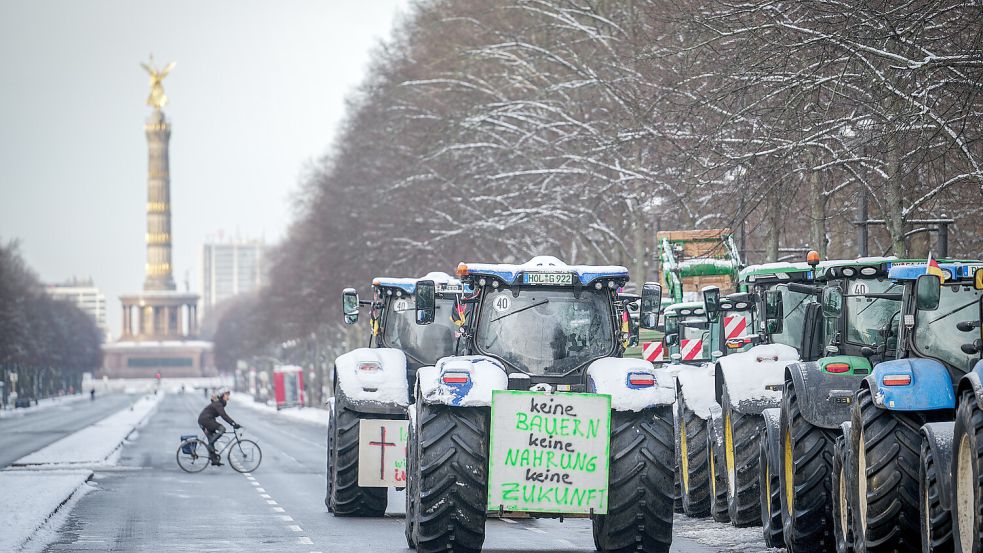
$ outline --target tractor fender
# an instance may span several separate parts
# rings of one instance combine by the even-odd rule
[[[980,409],[983,409],[983,360],[980,360],[969,373],[960,378],[956,398],[960,398],[964,392],[971,390],[974,394],[977,402]]]
[[[715,364],[707,363],[700,365],[685,365],[676,373],[677,391],[677,399],[681,399],[685,406],[703,420],[707,420],[710,414],[711,407],[718,404],[714,394]]]
[[[940,504],[948,509],[951,504],[950,499],[952,495],[951,469],[953,457],[953,440],[954,422],[926,423],[920,430],[924,440],[931,449],[939,475],[938,482],[940,486],[940,493],[941,497]]]
[[[491,405],[493,390],[508,390],[508,379],[506,370],[501,362],[491,357],[480,356],[452,356],[441,358],[434,366],[422,367],[417,371],[417,387],[419,391],[418,400],[428,404],[437,404],[466,407],[487,407]],[[445,373],[466,380],[454,383],[445,383],[444,378]]]
[[[616,411],[629,411],[638,412],[651,407],[669,405],[675,402],[675,387],[672,373],[664,369],[655,369],[651,363],[641,359],[607,357],[596,360],[589,365],[586,372],[588,393],[611,395],[611,408]],[[629,379],[633,375],[652,375],[654,383],[650,386],[634,386]]]
[[[828,429],[835,429],[843,422],[851,418],[851,408],[856,390],[863,379],[870,371],[870,365],[866,358],[859,358],[844,356],[834,356],[816,361],[791,363],[785,368],[786,380],[790,379],[798,392],[796,398],[803,418],[812,425]],[[825,366],[834,363],[851,365],[851,371],[842,373],[831,373],[824,370]]]
[[[744,352],[730,354],[717,360],[715,371],[715,400],[722,404],[723,389],[726,384],[731,406],[736,411],[743,414],[759,414],[766,408],[780,406],[784,384],[785,366],[800,359],[796,349],[782,344],[765,344],[755,346]]]
[[[782,470],[782,460],[781,429],[780,424],[781,408],[767,408],[762,411],[762,415],[764,419],[764,435],[768,462],[771,466],[772,471]]]
[[[348,406],[358,412],[385,414],[403,414],[409,402],[409,392],[406,377],[406,356],[401,350],[393,348],[358,348],[336,358],[335,369],[336,394],[344,398]]]
[[[863,383],[870,388],[874,404],[880,408],[899,411],[926,411],[955,408],[956,403],[953,386],[949,372],[942,363],[933,359],[921,358],[907,358],[881,362],[874,366],[872,374],[865,378]],[[891,376],[910,378],[910,383],[905,385],[884,385],[884,378]]]

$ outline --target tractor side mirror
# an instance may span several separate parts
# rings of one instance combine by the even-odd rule
[[[431,324],[435,319],[435,312],[436,308],[435,299],[435,283],[431,280],[421,280],[416,283],[415,294],[416,324],[421,325]]]
[[[915,289],[916,309],[923,311],[934,311],[938,309],[940,300],[941,290],[941,281],[938,275],[931,274],[925,274],[918,277],[915,284]]]
[[[835,319],[839,317],[842,312],[844,299],[843,294],[838,286],[828,286],[822,289],[820,297],[820,301],[822,309],[822,313],[825,318]]]
[[[715,286],[708,286],[702,290],[704,310],[708,321],[713,322],[717,322],[721,308],[720,295],[720,289]]]
[[[781,333],[783,329],[782,323],[784,314],[782,294],[779,289],[765,291],[765,328],[767,334],[774,334]]]
[[[640,303],[639,322],[640,327],[647,330],[654,330],[658,327],[658,322],[661,309],[661,301],[662,289],[660,283],[650,282],[643,283]]]
[[[664,336],[664,340],[667,347],[676,345],[678,338],[678,334],[667,334]]]
[[[346,288],[343,292],[342,300],[344,319],[345,324],[352,325],[358,321],[359,309],[359,299],[357,290],[353,288]]]

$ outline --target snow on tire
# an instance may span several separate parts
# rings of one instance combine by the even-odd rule
[[[416,439],[418,468],[418,488],[414,492],[418,498],[416,509],[417,528],[415,537],[417,549],[420,553],[475,553],[481,550],[485,535],[489,424],[489,412],[487,408],[475,407],[458,407],[421,403],[417,407],[418,435]]]
[[[746,527],[760,524],[760,505],[758,479],[758,440],[763,424],[762,415],[746,414],[737,411],[731,406],[726,382],[723,387],[723,414],[724,452],[726,465],[728,512],[731,523],[737,527]]]
[[[414,442],[416,432],[412,421],[408,428],[407,453],[407,486],[405,492],[406,502],[404,522],[404,535],[409,549],[416,549],[417,543],[417,504],[419,500],[418,494],[419,472],[419,463],[416,456],[417,448]]]
[[[633,412],[613,411],[611,419],[610,466],[608,500],[608,514],[594,517],[593,528],[595,543],[601,551],[612,553],[625,553],[639,551],[650,553],[668,552],[672,541],[672,523],[674,456],[672,410],[670,405]]]
[[[708,420],[707,447],[709,461],[711,490],[711,516],[715,522],[724,523],[730,523],[728,511],[726,466],[724,458],[723,433],[723,424],[719,411],[716,415],[712,414]]]
[[[816,553],[833,550],[835,546],[832,529],[833,523],[831,478],[836,431],[812,425],[802,415],[796,388],[792,379],[787,377],[781,407],[781,445],[784,472],[782,502],[788,516],[784,516],[784,529],[785,541],[791,553]]]
[[[983,414],[972,391],[966,391],[961,395],[953,432],[954,458],[952,480],[953,485],[952,518],[953,523],[952,527],[956,550],[966,553],[980,553],[983,548],[983,494],[981,479],[983,475]]]
[[[359,450],[358,443],[360,414],[350,409],[345,401],[338,397],[329,417],[329,429],[332,433],[328,455],[327,477],[329,481],[327,485],[328,496],[326,500],[329,509],[335,516],[376,517],[384,516],[387,505],[388,488],[362,487],[358,486],[358,472]]]

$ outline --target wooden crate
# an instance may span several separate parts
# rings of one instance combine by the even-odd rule
[[[661,231],[656,233],[656,241],[660,246],[663,239],[667,239],[671,242],[683,242],[682,259],[699,258],[723,258],[727,252],[723,242],[723,236],[731,233],[729,228],[717,229],[694,230],[684,231]]]

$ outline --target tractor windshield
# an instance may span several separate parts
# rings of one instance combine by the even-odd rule
[[[610,292],[583,290],[576,298],[572,289],[542,288],[521,288],[518,296],[513,294],[513,289],[487,289],[481,304],[475,338],[478,351],[500,358],[521,371],[535,375],[559,376],[570,372],[592,360],[613,354],[616,343]]]
[[[851,279],[846,282],[845,312],[846,316],[846,342],[857,345],[877,346],[884,343],[885,337],[883,331],[897,325],[901,303],[897,300],[865,297],[865,294],[878,293],[901,293],[902,285],[886,279]]]
[[[979,303],[983,291],[976,290],[971,286],[943,284],[941,291],[941,295],[938,309],[931,311],[917,311],[912,343],[918,355],[937,359],[964,373],[968,373],[980,358],[979,354],[966,354],[959,348],[963,344],[972,343],[978,336],[978,332],[965,332],[958,329],[957,324],[961,322],[978,321],[980,316]]]
[[[805,317],[808,304],[814,297],[808,294],[791,291],[784,285],[780,285],[776,288],[781,291],[783,308],[783,314],[782,331],[771,335],[772,342],[787,345],[798,349],[802,345],[805,323]]]
[[[438,297],[436,301],[436,311],[434,322],[428,325],[417,325],[415,319],[415,304],[412,298],[398,298],[391,301],[385,317],[383,340],[384,345],[403,350],[407,356],[419,363],[431,365],[443,357],[453,355],[455,351],[457,326],[452,319],[452,314],[455,307],[455,299]]]

